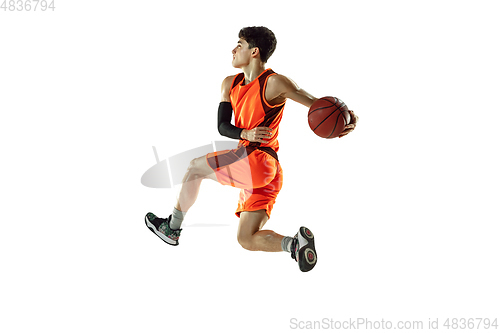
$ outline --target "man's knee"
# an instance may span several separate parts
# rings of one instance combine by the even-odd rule
[[[196,158],[192,160],[191,161],[188,167],[188,168],[187,172],[193,176],[197,178],[204,178],[209,174],[205,160],[205,159],[204,155],[203,157]]]
[[[254,251],[255,249],[255,248],[252,241],[252,236],[243,236],[239,234],[238,235],[237,240],[238,238],[238,243],[245,249],[250,251]]]
[[[240,217],[240,222],[238,230],[237,237],[239,244],[245,249],[251,251],[259,251],[259,238],[261,237],[256,235],[261,229],[267,221],[268,217],[265,209],[261,209],[256,211],[245,211],[241,212]]]

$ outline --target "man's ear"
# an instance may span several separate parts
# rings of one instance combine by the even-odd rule
[[[253,57],[257,57],[258,54],[260,57],[260,51],[258,47],[254,47],[256,48],[253,48],[251,55]]]

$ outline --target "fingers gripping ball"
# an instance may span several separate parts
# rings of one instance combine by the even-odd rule
[[[344,130],[346,125],[350,124],[350,114],[347,106],[343,101],[335,97],[328,96],[316,100],[310,108],[308,115],[308,122],[311,129],[315,134],[323,138],[334,138],[339,136]]]

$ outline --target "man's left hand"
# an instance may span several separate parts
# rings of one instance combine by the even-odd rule
[[[350,115],[351,119],[350,123],[347,125],[346,126],[344,130],[339,136],[339,138],[341,138],[354,130],[357,124],[359,118],[356,116],[352,110],[349,110]]]

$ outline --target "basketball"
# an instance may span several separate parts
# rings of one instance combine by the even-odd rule
[[[334,138],[339,136],[344,130],[346,125],[350,123],[350,114],[348,108],[344,102],[338,98],[329,96],[316,100],[310,108],[308,115],[308,122],[311,129],[315,134],[323,138]]]

